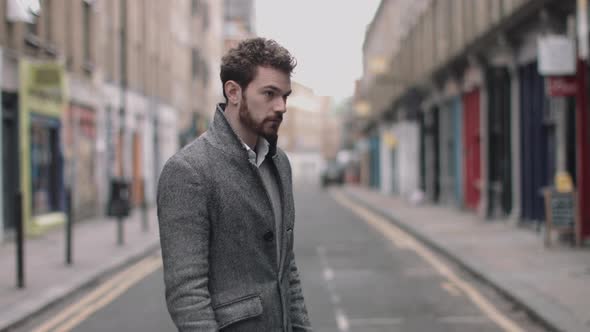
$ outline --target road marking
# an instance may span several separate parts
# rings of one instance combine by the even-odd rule
[[[331,296],[331,300],[334,305],[339,305],[341,300],[340,301],[340,297],[336,294],[332,294]]]
[[[33,330],[33,332],[42,332],[55,331],[64,332],[69,331],[79,324],[85,319],[95,312],[109,303],[128,289],[154,271],[161,267],[161,257],[149,257],[120,272],[108,280],[96,289],[91,292],[75,303],[67,307],[54,317]]]
[[[455,274],[451,268],[446,265],[439,259],[428,249],[408,234],[390,222],[352,201],[340,192],[330,191],[332,197],[340,204],[348,208],[363,219],[364,221],[384,235],[388,240],[406,244],[425,260],[431,264],[442,276],[448,279],[451,283],[455,285],[487,316],[505,331],[512,332],[525,332],[517,325],[504,315],[472,286]]]
[[[350,327],[351,326],[361,327],[366,326],[384,326],[399,325],[403,323],[404,319],[400,317],[392,317],[390,318],[352,318],[348,319]]]
[[[325,267],[323,273],[325,281],[329,282],[333,280],[334,278],[334,273],[332,269],[328,267]]]
[[[441,282],[441,287],[447,291],[450,294],[457,297],[461,295],[461,293],[459,289],[453,284],[447,281],[442,283]]]
[[[342,332],[348,332],[350,325],[347,317],[344,311],[341,309],[340,304],[341,300],[339,295],[337,294],[333,284],[334,276],[334,272],[328,263],[326,255],[326,250],[324,246],[319,246],[316,248],[319,259],[323,268],[323,275],[325,282],[334,310],[335,319],[339,330]]]
[[[337,308],[335,311],[335,314],[338,327],[340,331],[345,332],[349,331],[350,324],[346,315],[341,309]]]
[[[447,317],[443,317],[437,318],[438,321],[446,323],[455,324],[485,324],[489,322],[489,320],[484,316],[445,316]]]
[[[147,266],[133,274],[128,280],[124,280],[122,284],[113,289],[103,297],[96,302],[92,304],[60,326],[60,328],[55,330],[55,332],[66,332],[70,331],[94,313],[110,303],[138,282],[161,267],[161,261],[154,261]]]
[[[404,275],[409,278],[425,278],[432,277],[436,275],[438,277],[437,271],[436,271],[430,266],[426,266],[424,267],[413,267],[404,269],[403,272]]]

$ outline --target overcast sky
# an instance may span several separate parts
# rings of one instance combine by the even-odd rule
[[[312,88],[316,94],[333,96],[337,102],[353,94],[355,79],[359,78],[362,73],[362,45],[366,28],[370,22],[379,3],[379,0],[256,0],[256,30],[259,36],[275,39],[289,50],[296,58],[298,62],[294,75],[293,80]]]

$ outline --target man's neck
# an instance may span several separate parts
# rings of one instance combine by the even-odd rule
[[[258,135],[247,128],[243,126],[239,118],[239,111],[236,107],[232,107],[232,105],[228,104],[225,109],[224,114],[227,120],[234,131],[242,141],[246,144],[254,151],[255,151],[258,139]]]

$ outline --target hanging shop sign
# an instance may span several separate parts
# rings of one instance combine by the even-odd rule
[[[574,41],[566,36],[562,35],[549,35],[538,38],[538,70],[540,75],[547,76],[559,76],[574,75],[576,72],[576,55]]]

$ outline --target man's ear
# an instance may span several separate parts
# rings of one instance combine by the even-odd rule
[[[224,85],[224,89],[229,103],[233,105],[238,105],[238,104],[242,99],[242,90],[239,84],[236,82],[232,80],[228,80]]]

